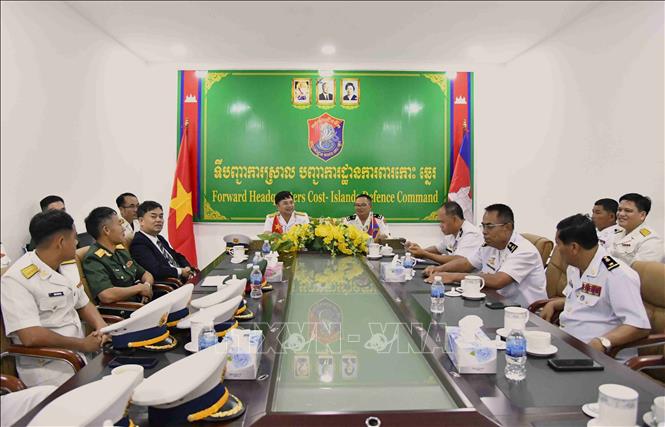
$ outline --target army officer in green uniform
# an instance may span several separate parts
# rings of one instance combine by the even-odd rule
[[[93,297],[102,303],[110,303],[120,301],[148,302],[152,296],[153,276],[133,260],[128,250],[123,246],[124,238],[124,231],[121,223],[121,219],[114,210],[108,207],[98,207],[93,210],[85,220],[86,230],[96,241],[90,248],[83,259],[82,266]]]

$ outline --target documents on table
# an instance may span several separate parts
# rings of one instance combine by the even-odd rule
[[[209,276],[204,279],[200,286],[203,287],[216,287],[219,285],[221,285],[226,278],[230,276],[226,275],[222,275],[220,276]]]

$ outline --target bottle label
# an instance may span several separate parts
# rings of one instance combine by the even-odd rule
[[[442,298],[444,295],[444,291],[440,288],[434,288],[434,286],[431,290],[431,297],[436,298]]]
[[[513,357],[524,357],[526,354],[526,340],[519,338],[513,338],[511,339],[507,339],[506,346],[506,355]]]

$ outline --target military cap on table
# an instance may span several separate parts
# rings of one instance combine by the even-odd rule
[[[186,317],[189,313],[188,307],[194,287],[194,284],[189,283],[166,294],[158,299],[164,305],[170,304],[171,305],[167,319],[166,324],[167,327],[175,327],[178,321]],[[153,301],[131,313],[130,318],[140,314],[145,309],[157,301]]]
[[[212,319],[216,333],[219,338],[223,338],[229,330],[238,327],[238,321],[234,319],[234,314],[237,309],[239,303],[243,298],[240,296],[235,296],[227,301],[204,308],[179,321],[177,325],[178,329],[186,329],[191,327],[192,322],[203,322]]]
[[[218,291],[197,299],[191,301],[192,308],[201,309],[221,303],[237,296],[242,296],[246,285],[247,279],[237,279],[235,275],[230,279],[226,280],[222,286]],[[254,313],[248,308],[244,299],[241,299],[240,303],[236,311],[235,318],[240,321],[254,319]]]

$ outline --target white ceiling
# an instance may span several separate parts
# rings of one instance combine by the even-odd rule
[[[112,2],[85,1],[67,3],[84,18],[149,63],[213,64],[225,67],[305,68],[395,68],[406,67],[412,69],[439,68],[456,64],[474,65],[506,63],[563,28],[598,4],[590,1],[520,2],[346,2],[140,2]],[[328,44],[335,46],[337,53],[330,55],[321,54],[321,47]]]

